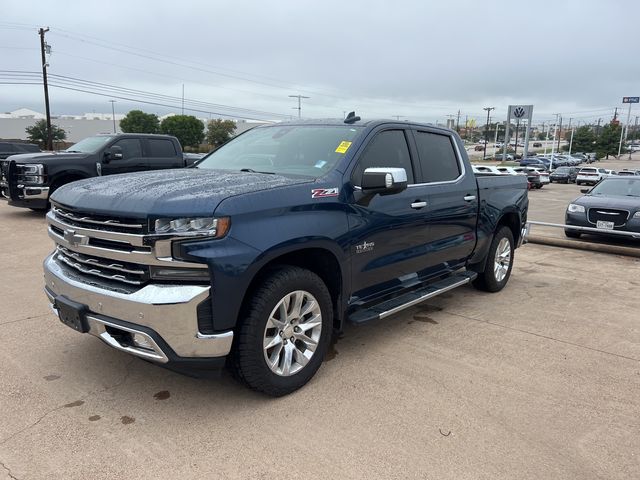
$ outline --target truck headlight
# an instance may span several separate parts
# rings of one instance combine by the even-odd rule
[[[164,218],[155,220],[154,225],[154,230],[155,234],[181,236],[197,236],[206,235],[215,238],[220,238],[226,235],[230,226],[230,217],[215,218],[209,217],[197,217],[195,218],[175,218],[177,219]]]
[[[44,184],[44,165],[40,164],[17,164],[16,169],[19,176],[18,178],[20,182],[36,184]]]
[[[585,207],[581,205],[575,204],[569,204],[567,210],[570,213],[584,213],[585,211]]]

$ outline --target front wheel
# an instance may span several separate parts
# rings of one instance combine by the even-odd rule
[[[283,266],[267,276],[252,294],[243,309],[231,356],[231,367],[235,376],[249,387],[272,396],[286,395],[300,388],[310,380],[319,368],[326,354],[332,333],[333,319],[332,300],[326,286],[320,277],[308,270],[292,266]]]
[[[507,227],[503,225],[496,233],[489,248],[486,263],[484,269],[473,282],[474,286],[479,289],[490,292],[497,292],[503,289],[509,280],[512,269],[514,254],[514,241],[512,231]]]

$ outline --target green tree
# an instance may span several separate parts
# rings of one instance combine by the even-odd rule
[[[590,126],[583,126],[576,129],[574,134],[572,146],[572,152],[591,152],[594,150],[596,138]]]
[[[208,122],[206,137],[207,143],[216,147],[220,146],[231,138],[236,128],[236,124],[234,121],[230,120],[215,119]]]
[[[45,149],[47,141],[47,126],[46,121],[43,119],[37,121],[34,125],[25,129],[30,142],[38,144]],[[53,142],[66,140],[66,132],[61,128],[53,124],[51,125],[52,137]]]
[[[194,116],[182,115],[173,115],[162,120],[160,127],[161,132],[167,134],[175,136],[179,141],[183,148],[189,146],[198,146],[204,139],[204,123]]]
[[[545,132],[540,131],[537,135],[537,140],[544,141],[542,140],[546,140],[547,134],[547,132]]]
[[[620,124],[611,122],[603,127],[596,143],[596,151],[598,159],[604,157],[605,155],[607,159],[609,155],[617,155],[622,126]]]
[[[157,116],[158,115],[145,113],[140,110],[130,110],[127,114],[120,122],[120,129],[126,133],[147,133],[151,134],[158,133],[159,129],[159,120]]]

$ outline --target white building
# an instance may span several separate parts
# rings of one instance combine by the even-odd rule
[[[64,115],[52,116],[52,123],[66,131],[67,135],[66,142],[77,142],[89,136],[101,133],[113,133],[114,129],[112,113],[97,113],[93,112],[80,115]],[[24,108],[20,108],[11,112],[0,113],[0,139],[27,139],[26,128],[32,126],[37,120],[46,119],[45,114]],[[266,124],[262,122],[242,120],[236,120],[237,127],[234,134],[239,134],[256,126]],[[119,122],[126,114],[116,113],[115,117],[116,123],[115,130],[120,133]],[[175,114],[168,114],[159,117],[160,120]],[[199,118],[206,125],[208,118]]]

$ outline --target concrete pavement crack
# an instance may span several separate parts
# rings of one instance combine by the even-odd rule
[[[637,362],[640,362],[640,359],[619,354],[576,343],[545,335],[514,327],[511,327],[486,320],[482,320],[449,311],[446,313],[469,320],[494,326],[526,334],[568,345],[620,358]]]
[[[0,326],[6,325],[23,321],[45,317],[51,315],[51,313],[47,313],[43,314],[17,319],[4,322],[0,323]]]
[[[10,478],[14,479],[15,480],[19,480],[18,478],[13,475],[11,470],[6,466],[4,462],[0,461],[0,465],[6,470]]]

